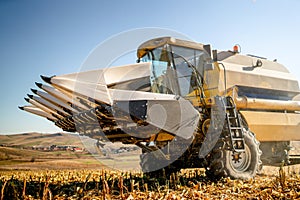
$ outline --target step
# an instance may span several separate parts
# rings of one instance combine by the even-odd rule
[[[236,116],[232,117],[228,116],[229,119],[238,119]]]
[[[233,130],[242,130],[242,127],[230,127],[232,126],[228,127]]]
[[[241,153],[246,151],[243,149],[236,149],[235,147],[234,151],[238,153]]]
[[[243,141],[244,141],[243,137],[233,137],[232,140],[235,141],[240,141],[238,140]]]

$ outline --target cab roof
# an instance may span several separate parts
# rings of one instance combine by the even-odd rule
[[[168,44],[178,46],[195,49],[200,50],[204,50],[204,46],[203,44],[190,41],[183,40],[172,37],[162,37],[158,38],[155,38],[147,41],[141,44],[138,48],[137,53],[137,57],[140,58],[144,56],[149,50],[152,50],[158,47],[164,46],[164,45]]]

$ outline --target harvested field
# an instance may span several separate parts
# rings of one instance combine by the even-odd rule
[[[280,168],[276,167],[272,168],[267,167],[261,174],[248,181],[224,179],[214,182],[207,179],[203,169],[182,170],[180,172],[169,177],[163,177],[160,179],[152,179],[139,172],[123,172],[103,169],[83,170],[26,170],[0,171],[0,199],[101,199],[293,199],[300,198],[300,175],[297,167],[291,168]]]

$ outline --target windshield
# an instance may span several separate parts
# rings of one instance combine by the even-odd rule
[[[164,45],[148,52],[142,59],[143,62],[152,62],[152,66],[150,79],[152,92],[159,93],[170,94],[174,94],[178,95],[185,96],[189,94],[194,90],[193,88],[197,85],[196,80],[195,70],[196,68],[201,77],[203,74],[202,60],[203,51],[182,47],[171,45]]]

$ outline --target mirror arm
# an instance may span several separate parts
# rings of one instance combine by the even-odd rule
[[[218,57],[217,50],[213,50],[212,53],[213,53],[213,57],[212,58],[214,62],[217,62],[218,61]]]
[[[259,59],[258,58],[255,65],[253,65],[253,68],[262,67],[263,64],[261,60]]]

